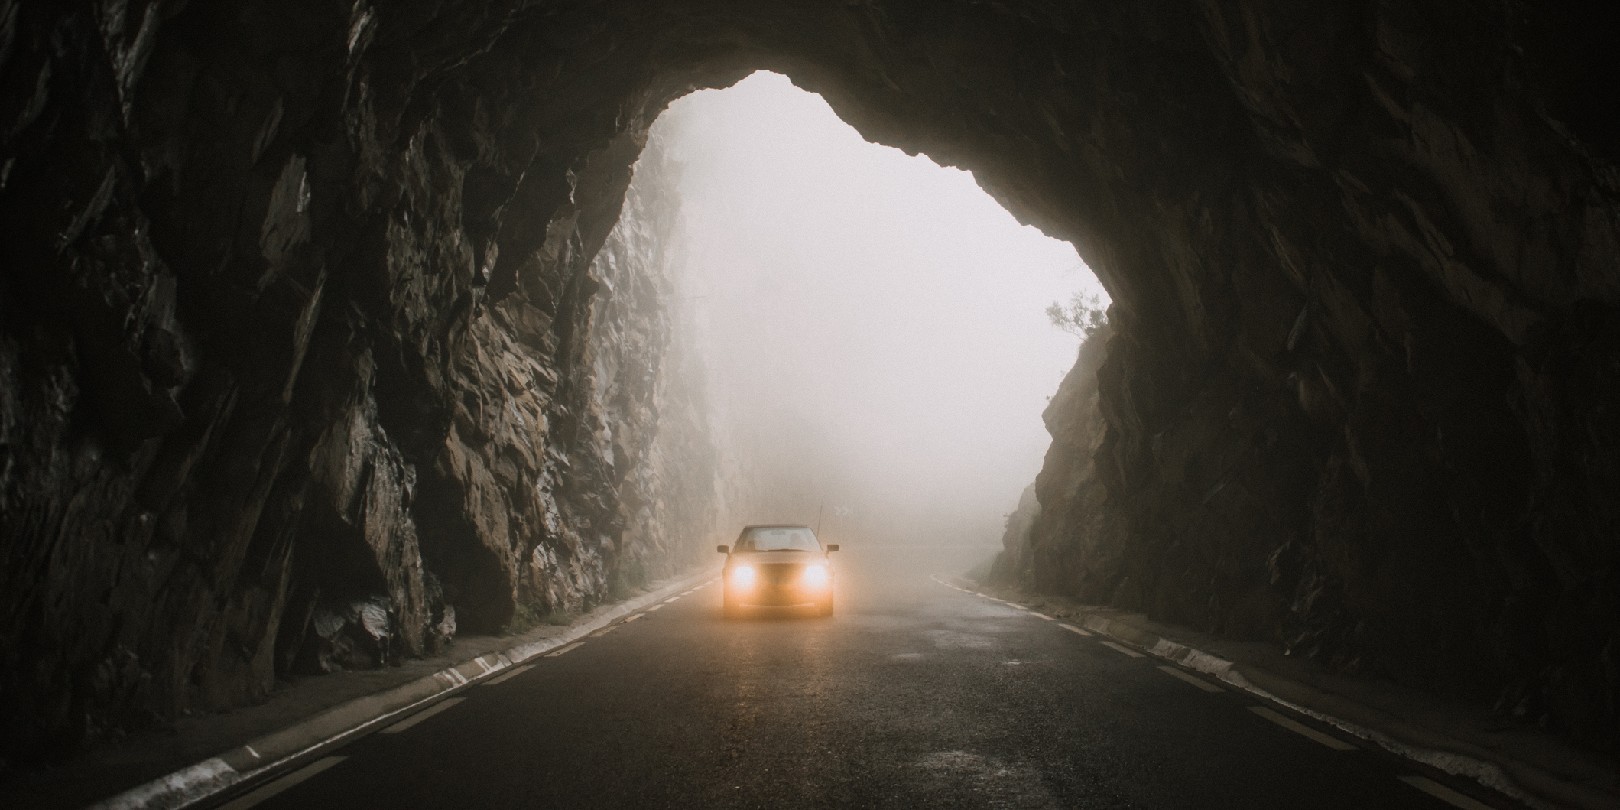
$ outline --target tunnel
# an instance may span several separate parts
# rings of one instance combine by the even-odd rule
[[[667,336],[652,289],[600,311],[603,257],[652,122],[673,100],[769,69],[820,95],[867,139],[964,169],[1020,220],[1074,245],[1113,298],[1106,335],[1089,343],[1045,414],[1054,442],[1036,486],[1039,508],[1000,565],[1009,580],[1236,639],[1266,642],[1341,670],[1453,695],[1600,747],[1620,738],[1620,270],[1620,130],[1609,117],[1616,18],[1515,2],[1135,3],[945,0],[572,2],[0,1],[0,539],[0,728],[7,760],[52,762],[131,729],[262,699],[280,677],[422,656],[456,633],[489,633],[591,606],[713,550],[648,522],[654,506],[700,523],[702,493],[661,491],[629,473],[657,439],[643,418],[656,381],[624,378],[604,397],[597,329],[655,344]]]

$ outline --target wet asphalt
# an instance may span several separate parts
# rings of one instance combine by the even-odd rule
[[[545,657],[509,677],[473,686],[425,712],[324,755],[298,771],[219,804],[235,808],[777,808],[820,807],[1195,808],[1454,808],[1415,786],[1465,791],[1495,807],[1501,800],[1373,748],[1331,727],[1269,707],[1322,739],[1312,738],[1254,711],[1266,702],[1190,672],[1205,688],[1164,671],[1161,659],[1133,656],[1039,616],[949,587],[929,577],[930,551],[912,548],[848,548],[839,554],[838,607],[831,619],[771,613],[737,621],[721,618],[718,583],[712,582]]]

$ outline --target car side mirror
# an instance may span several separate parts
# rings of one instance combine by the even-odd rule
[[[730,550],[729,546],[725,544],[721,544],[716,546],[717,553],[724,554],[729,554]]]
[[[840,548],[840,544],[828,544],[826,547],[827,552],[829,553],[838,551]]]

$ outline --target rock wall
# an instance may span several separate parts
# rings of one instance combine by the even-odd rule
[[[1031,533],[1041,509],[1035,486],[1032,482],[1022,493],[1013,511],[1007,514],[1004,524],[1002,540],[1002,549],[993,559],[986,575],[988,581],[997,584],[1005,584],[1027,589],[1033,589],[1033,577],[1036,570],[1033,560],[1029,556],[1033,547]],[[977,572],[970,572],[968,576],[973,576]]]
[[[1055,440],[1037,485],[1041,511],[1030,534],[1026,578],[1042,589],[1125,607],[1226,635],[1274,641],[1333,666],[1473,699],[1511,716],[1607,746],[1615,739],[1620,675],[1612,543],[1616,465],[1616,201],[1613,128],[1569,107],[1557,118],[1549,91],[1535,57],[1547,19],[1488,16],[1449,30],[1445,48],[1418,33],[1426,19],[1459,23],[1459,10],[1434,6],[1415,13],[1368,5],[1306,20],[1255,9],[1203,11],[1197,36],[1240,110],[1241,124],[1223,131],[1211,122],[1208,149],[1241,159],[1145,170],[1179,189],[1120,194],[1153,229],[1109,240],[1122,252],[1092,259],[1114,292],[1116,332],[1099,369],[1082,359],[1046,415]],[[1123,266],[1154,266],[1152,290],[1114,277]],[[1565,30],[1575,63],[1584,39]]]
[[[1084,577],[1049,581],[1199,627],[1291,642],[1300,652],[1418,684],[1444,684],[1523,716],[1602,740],[1620,738],[1617,556],[1620,399],[1619,131],[1605,114],[1614,18],[1510,3],[1245,2],[657,1],[80,0],[58,3],[0,0],[0,662],[0,729],[10,755],[55,756],[102,732],[261,694],[276,671],[309,662],[306,627],[348,623],[367,633],[339,655],[374,660],[430,647],[449,627],[496,629],[523,605],[566,606],[611,588],[624,552],[614,531],[630,519],[611,487],[641,480],[603,452],[647,387],[617,403],[592,391],[593,368],[628,367],[590,349],[589,328],[604,276],[589,269],[613,226],[650,119],[676,96],[769,67],[819,92],[867,137],[969,168],[1014,214],[1076,244],[1116,302],[1096,399],[1105,428],[1092,455],[1054,465],[1098,480],[1105,536],[1081,543]],[[394,613],[379,643],[378,595]]]
[[[342,667],[375,666],[431,651],[457,632],[488,633],[590,605],[691,560],[704,491],[673,474],[667,455],[703,449],[699,417],[678,412],[693,396],[660,376],[669,330],[655,237],[675,213],[651,188],[633,196],[618,216],[645,126],[562,158],[537,156],[537,143],[497,144],[537,124],[523,105],[500,104],[444,77],[471,54],[424,55],[437,36],[468,44],[495,36],[503,9],[437,17],[420,7],[388,18],[364,4],[0,4],[0,63],[4,83],[0,388],[0,758],[24,762],[60,758],[89,741],[177,715],[260,699],[279,678]],[[534,196],[515,195],[512,177],[547,159],[563,161]],[[510,270],[500,295],[488,292],[505,247]],[[678,429],[658,431],[662,406]]]
[[[990,571],[993,581],[1039,592],[1072,595],[1101,604],[1114,600],[1121,562],[1129,547],[1121,525],[1123,516],[1110,504],[1108,491],[1098,473],[1099,453],[1110,431],[1100,408],[1101,393],[1098,373],[1107,356],[1113,329],[1105,323],[1082,343],[1075,364],[1048,403],[1042,417],[1053,439],[1036,480],[1025,492],[1014,512],[1009,516],[1001,552]]]
[[[592,275],[603,284],[593,303],[593,337],[586,359],[595,378],[593,409],[597,457],[612,460],[613,477],[606,483],[615,496],[614,530],[606,541],[618,554],[607,589],[612,593],[713,560],[711,539],[720,508],[721,467],[710,431],[702,359],[694,352],[692,324],[685,316],[684,303],[674,295],[672,231],[679,206],[675,191],[680,169],[661,140],[653,136],[640,155],[620,219],[593,262]]]

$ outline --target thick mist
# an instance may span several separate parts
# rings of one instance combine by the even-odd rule
[[[675,180],[681,212],[672,241],[675,301],[706,370],[714,433],[726,475],[727,521],[819,523],[829,542],[996,544],[1004,517],[1036,475],[1049,442],[1040,414],[1075,358],[1078,338],[1051,325],[1043,309],[1081,289],[1102,292],[1071,246],[1018,223],[964,172],[865,141],[818,96],[798,89],[782,76],[760,72],[729,89],[696,93],[677,102],[658,120],[653,135]]]

